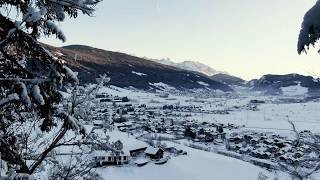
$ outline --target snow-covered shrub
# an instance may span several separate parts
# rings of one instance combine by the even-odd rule
[[[289,121],[292,127],[292,129],[295,135],[295,139],[292,144],[296,148],[306,146],[310,147],[311,152],[312,150],[311,157],[310,155],[306,156],[302,156],[298,159],[299,160],[294,162],[290,162],[278,160],[278,164],[281,169],[289,174],[295,179],[303,180],[312,179],[313,174],[315,174],[319,172],[320,168],[320,157],[319,159],[320,151],[320,136],[314,134],[310,132],[307,136],[297,130],[293,122]]]

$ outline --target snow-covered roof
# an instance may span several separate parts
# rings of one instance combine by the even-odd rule
[[[149,162],[149,160],[145,158],[141,157],[142,158],[138,158],[138,159],[134,161],[134,163],[139,164],[143,164]]]
[[[107,154],[107,152],[102,150],[97,150],[93,152],[93,156],[98,157],[106,156]]]
[[[96,120],[98,119],[94,120],[93,119],[93,123],[103,123],[105,121],[101,120]]]
[[[121,132],[116,130],[109,132],[106,133],[110,136],[110,142],[116,142],[114,141],[120,140],[123,144],[123,152],[126,154],[130,154],[128,153],[132,150],[138,149],[145,148],[149,146],[148,144],[142,141],[138,140],[133,136],[132,135],[128,135],[128,133]]]
[[[119,123],[115,123],[113,124],[117,127],[128,126],[132,126],[133,124],[133,122],[132,121],[128,121],[128,122]]]
[[[112,156],[116,156],[116,155],[115,153],[111,151],[97,150],[95,151],[91,154],[95,157],[105,157]],[[126,151],[120,154],[118,155],[121,156],[128,156],[130,155],[129,152]]]
[[[129,122],[123,122],[123,124],[128,126],[133,125],[133,122],[131,121]]]

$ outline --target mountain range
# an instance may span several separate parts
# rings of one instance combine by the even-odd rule
[[[192,89],[209,89],[225,91],[234,91],[231,87],[223,83],[211,79],[210,77],[198,72],[190,71],[167,65],[162,64],[142,58],[118,52],[114,52],[81,45],[69,45],[71,46],[59,47],[46,46],[50,51],[61,59],[65,61],[70,68],[78,73],[79,78],[83,83],[94,82],[99,75],[106,73],[111,79],[110,84],[120,87],[130,87],[147,90],[153,90],[167,88],[174,88],[179,90]]]
[[[227,91],[232,92],[240,86],[251,91],[256,91],[271,95],[303,95],[316,96],[320,95],[320,80],[316,79],[311,76],[306,76],[297,74],[275,75],[270,74],[262,76],[261,78],[248,81],[248,82],[238,77],[221,72],[199,62],[185,61],[181,63],[173,63],[170,59],[154,60],[134,56],[123,53],[104,50],[82,45],[73,45],[62,47],[55,47],[47,45],[47,48],[55,55],[66,62],[71,69],[77,72],[82,83],[89,83],[94,82],[97,77],[101,74],[107,74],[111,79],[110,84],[120,87],[131,87],[146,90],[152,90],[174,88],[179,90],[202,89]]]

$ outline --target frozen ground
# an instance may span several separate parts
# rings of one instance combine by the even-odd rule
[[[233,123],[239,125],[244,125],[249,129],[254,129],[268,131],[276,131],[280,133],[287,133],[291,131],[291,127],[287,120],[293,121],[296,125],[299,130],[310,130],[314,132],[320,132],[320,122],[319,115],[320,103],[316,102],[310,102],[308,103],[280,104],[264,104],[259,106],[259,111],[247,111],[243,110],[231,112],[230,114],[226,115],[198,114],[196,119],[200,121],[214,121],[226,123]]]

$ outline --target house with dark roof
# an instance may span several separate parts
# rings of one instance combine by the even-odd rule
[[[146,156],[147,156],[151,159],[158,160],[156,159],[161,159],[163,156],[164,152],[163,150],[159,148],[155,148],[150,146],[151,147],[148,147],[145,151]]]

